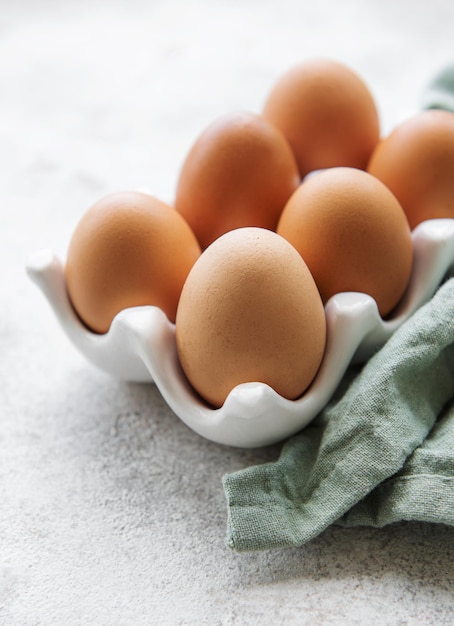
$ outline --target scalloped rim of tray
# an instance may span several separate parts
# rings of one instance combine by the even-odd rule
[[[108,332],[102,335],[92,333],[83,325],[74,311],[67,295],[63,263],[49,250],[42,250],[29,259],[26,272],[46,296],[61,327],[75,347],[92,363],[106,372],[121,379],[140,382],[154,382],[170,408],[190,428],[202,436],[217,443],[239,447],[258,447],[275,443],[301,430],[326,406],[349,365],[355,362],[363,362],[370,358],[417,309],[430,299],[443,279],[454,267],[454,219],[434,219],[422,223],[412,232],[414,259],[412,274],[405,294],[390,319],[382,320],[374,299],[364,293],[348,292],[336,294],[326,303],[327,345],[321,366],[313,383],[298,400],[286,400],[265,383],[250,382],[239,385],[231,391],[222,407],[214,409],[207,405],[190,386],[178,362],[175,340],[175,327],[158,307],[150,306],[135,307],[123,310],[115,318]]]

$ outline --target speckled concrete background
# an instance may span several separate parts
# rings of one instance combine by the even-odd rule
[[[171,200],[179,166],[195,136],[216,116],[234,109],[258,110],[278,73],[305,57],[322,54],[346,62],[363,75],[378,100],[384,132],[419,104],[422,87],[444,64],[453,60],[454,5],[451,0],[392,0],[244,1],[64,1],[0,0],[0,264],[0,623],[6,626],[61,625],[201,625],[308,624],[441,625],[454,623],[454,529],[405,522],[382,530],[332,528],[302,549],[238,555],[225,546],[226,508],[221,482],[222,474],[277,457],[279,446],[252,451],[223,448],[194,435],[170,412],[154,386],[120,383],[89,366],[67,341],[40,293],[26,278],[24,268],[28,255],[45,246],[64,256],[69,237],[83,210],[109,191],[146,187],[163,199]]]

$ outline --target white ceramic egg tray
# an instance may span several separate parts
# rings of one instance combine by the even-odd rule
[[[175,339],[175,327],[158,307],[151,306],[133,307],[120,312],[114,319],[109,331],[102,335],[92,333],[82,324],[72,308],[66,291],[63,263],[50,251],[41,251],[29,260],[26,271],[47,298],[63,330],[74,345],[89,361],[109,374],[127,381],[154,382],[170,408],[190,428],[205,438],[222,444],[240,447],[258,447],[275,443],[301,430],[326,406],[350,363],[365,361],[388,340],[398,327],[432,296],[445,276],[454,271],[454,219],[439,219],[423,222],[412,233],[414,248],[414,266],[406,293],[390,319],[383,320],[380,316],[374,299],[364,293],[348,292],[335,295],[326,303],[327,345],[322,364],[314,381],[302,397],[294,401],[283,398],[266,384],[254,382],[240,384],[231,391],[222,407],[214,409],[203,402],[190,386],[178,362]]]

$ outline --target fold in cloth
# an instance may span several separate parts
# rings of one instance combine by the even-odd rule
[[[301,545],[313,538],[331,524],[381,526],[400,520],[414,520],[454,524],[454,278],[450,278],[438,291],[431,300],[402,325],[380,351],[360,371],[351,369],[331,403],[311,424],[285,444],[277,461],[239,471],[224,477],[223,482],[228,505],[228,545],[239,552]]]

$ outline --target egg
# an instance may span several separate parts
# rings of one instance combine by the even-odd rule
[[[154,197],[139,192],[117,192],[102,198],[86,211],[77,225],[70,240],[65,267],[65,275],[68,295],[76,312],[88,328],[97,333],[106,333],[115,315],[125,308],[143,305],[153,305],[161,308],[171,321],[175,320],[177,305],[183,284],[190,269],[200,254],[200,247],[193,232],[183,218],[171,207]]]
[[[337,293],[347,291],[363,292],[375,298],[381,317],[388,315],[398,303],[406,289],[412,268],[413,248],[410,228],[402,208],[392,192],[379,180],[367,172],[354,168],[339,167],[329,169],[309,176],[292,196],[284,209],[276,231],[294,245],[307,264],[319,289],[324,302]]]
[[[389,187],[402,205],[412,229],[425,220],[437,218],[454,218],[454,114],[448,111],[436,110],[428,110],[419,113],[405,120],[377,145],[372,155],[367,170]]]
[[[247,112],[234,112],[218,118],[203,131],[190,150],[183,164],[178,177],[174,207],[187,221],[195,233],[203,249],[225,232],[239,227],[254,226],[274,230],[284,205],[299,183],[298,169],[292,151],[282,134],[259,115]]]
[[[291,145],[299,166],[301,177],[314,170],[338,166],[347,166],[365,169],[371,154],[379,139],[380,127],[378,111],[373,97],[369,89],[360,76],[343,64],[330,59],[317,58],[307,60],[291,68],[279,77],[266,99],[263,110],[263,116],[281,130]]]
[[[249,382],[266,383],[285,398],[295,399],[303,393],[315,377],[323,357],[326,339],[326,326],[325,313],[317,287],[306,265],[296,250],[284,239],[270,230],[254,227],[245,227],[227,232],[212,243],[202,254],[191,270],[184,285],[177,311],[176,324],[177,351],[182,368],[192,386],[205,401],[215,407],[220,407],[231,390],[238,384]]]

